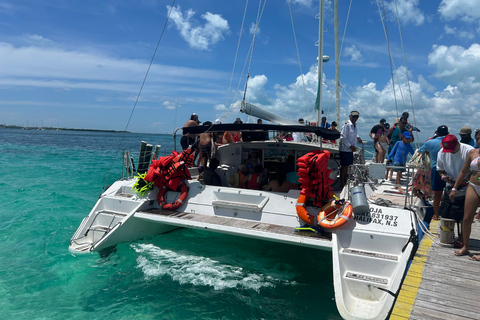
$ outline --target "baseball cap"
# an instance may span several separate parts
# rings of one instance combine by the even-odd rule
[[[302,118],[298,119],[298,122],[304,122],[304,120],[305,119]]]
[[[404,137],[408,139],[412,138],[412,136],[410,132],[409,131],[405,131],[403,134],[403,138]]]
[[[243,122],[240,118],[236,118],[235,122],[233,123],[243,123]]]
[[[382,118],[380,121],[380,123],[385,123],[386,121],[387,120]]]
[[[351,111],[350,115],[353,116],[359,116],[359,112],[357,111]]]
[[[448,134],[450,135],[447,135],[442,139],[443,153],[452,153],[458,143],[458,140],[455,135]]]
[[[386,130],[390,129],[390,124],[389,123],[385,123],[384,125],[384,129]]]
[[[438,127],[436,131],[437,136],[445,136],[449,134],[448,127],[444,125],[442,125]]]
[[[326,121],[326,117],[322,117],[321,121],[322,119],[322,121]]]
[[[467,127],[462,127],[460,130],[459,134],[462,135],[471,135],[472,131],[471,128]]]

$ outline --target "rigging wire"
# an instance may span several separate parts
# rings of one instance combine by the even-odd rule
[[[395,4],[397,21],[399,32],[399,34],[402,50],[404,61],[406,73],[406,76],[408,88],[410,99],[412,111],[413,118],[414,122],[414,126],[417,127],[413,100],[410,84],[408,70],[407,64],[404,47],[403,40],[400,23],[399,18],[398,8],[397,4],[397,0],[395,0]],[[415,144],[417,148],[419,147],[419,143],[420,142],[416,141]],[[418,140],[418,132],[416,132],[417,136],[417,140]]]
[[[260,14],[260,12],[261,0],[260,0],[259,5],[259,9],[257,13],[257,19],[253,37],[252,42],[249,63],[247,73],[247,79],[245,84],[245,88],[244,92],[243,101],[245,101],[246,94],[247,90],[248,82],[250,76],[250,72],[252,63],[253,55],[254,44],[255,42],[259,24],[265,7],[266,3],[267,0],[265,0],[262,9]]]
[[[378,10],[384,31],[385,36],[387,41],[387,45],[389,54],[389,59],[390,67],[392,82],[394,98],[396,112],[397,118],[399,113],[398,108],[396,94],[394,78],[394,75],[392,63],[393,58],[392,55],[388,36],[388,32],[386,22],[385,10],[384,1],[382,0],[383,6],[383,16],[378,1],[379,0],[376,1],[378,9]]]
[[[229,86],[227,93],[224,116],[226,115],[226,111],[227,109],[231,86],[232,84],[234,73],[236,66],[237,59],[240,46],[243,29],[246,17],[246,14],[249,0],[247,0],[245,6],[244,13],[240,30],[239,35],[235,57]]]
[[[309,113],[309,104],[307,96],[306,88],[304,79],[304,75],[302,69],[299,51],[297,41],[294,24],[291,8],[290,4],[290,0],[287,0],[290,16],[295,44],[298,61],[299,63],[300,73],[302,81],[303,88],[305,99],[306,104],[307,114]]]
[[[141,86],[133,107],[128,120],[116,151],[115,155],[113,159],[102,189],[102,191],[105,189],[109,176],[119,152],[121,144],[122,144],[129,125],[134,113],[147,78],[155,57],[159,46],[167,25],[176,0],[173,0],[172,4],[169,11],[164,25],[153,54],[148,67]]]

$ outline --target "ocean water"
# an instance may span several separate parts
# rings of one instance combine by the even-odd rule
[[[44,131],[0,129],[0,262],[0,319],[341,319],[336,309],[333,286],[331,252],[322,251],[194,230],[184,229],[130,243],[121,243],[109,257],[101,257],[96,253],[74,255],[68,251],[69,241],[84,217],[90,212],[104,186],[118,179],[121,174],[121,148],[132,151],[136,161],[141,140],[162,145],[162,155],[174,149],[171,136],[161,135],[129,134],[67,131]]]

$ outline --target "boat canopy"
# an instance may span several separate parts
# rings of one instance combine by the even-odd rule
[[[314,126],[296,125],[286,125],[264,124],[213,124],[215,125],[207,126],[203,125],[191,127],[183,127],[183,134],[188,133],[197,134],[207,132],[214,132],[237,131],[245,132],[248,131],[273,131],[296,132],[308,132],[316,134],[318,136],[328,140],[335,140],[340,137],[340,133],[332,130]]]

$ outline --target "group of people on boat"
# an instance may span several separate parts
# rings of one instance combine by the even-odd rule
[[[480,204],[480,156],[479,152],[480,136],[480,129],[475,130],[473,139],[471,127],[462,127],[458,133],[459,139],[456,135],[450,134],[447,125],[440,125],[435,132],[416,152],[419,157],[429,155],[426,162],[430,168],[419,169],[414,178],[414,194],[419,197],[426,197],[433,196],[433,219],[437,221],[439,217],[455,220],[462,225],[457,237],[453,245],[459,250],[455,251],[456,256],[470,255],[471,260],[480,261],[480,255],[471,255],[469,251],[469,239],[474,218],[480,219],[480,215],[477,211]],[[404,113],[391,128],[384,118],[370,130],[370,136],[374,141],[376,152],[375,162],[384,163],[386,155],[388,165],[397,171],[396,184],[401,191],[400,181],[401,177],[398,173],[404,170],[408,153],[413,155],[414,151],[410,144],[414,139],[412,131],[420,131],[408,123],[408,113]],[[385,179],[392,178],[391,168],[386,174]],[[417,183],[420,178],[423,183]]]

